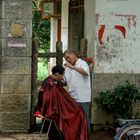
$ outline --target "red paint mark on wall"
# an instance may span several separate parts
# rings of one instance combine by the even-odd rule
[[[123,26],[117,25],[116,24],[114,28],[121,31],[123,35],[124,39],[126,36],[126,30]]]
[[[131,29],[131,19],[132,18],[128,17],[128,28]]]
[[[98,32],[98,39],[101,45],[102,43],[103,45],[102,38],[104,33],[105,27],[105,25],[101,25],[101,26]]]
[[[98,24],[99,16],[99,14],[96,14],[96,26]]]
[[[115,16],[128,17],[136,17],[136,15],[129,15],[119,14],[115,14]]]
[[[109,36],[107,36],[107,42],[109,42]]]
[[[101,45],[102,43],[103,45],[103,41],[102,40],[105,29],[105,25],[101,25],[101,26],[98,31],[98,39]],[[121,31],[122,34],[125,39],[126,36],[126,30],[123,26],[119,25],[115,25],[114,28],[120,31]],[[109,43],[109,36],[107,36],[107,40]]]
[[[120,17],[124,17],[128,18],[128,27],[130,30],[130,25],[132,22],[134,23],[132,24],[135,28],[136,26],[136,15],[129,15],[119,14],[114,15]]]

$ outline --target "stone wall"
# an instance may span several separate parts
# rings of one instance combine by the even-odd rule
[[[26,132],[30,127],[30,123],[31,91],[31,53],[32,22],[32,0],[2,0],[0,3],[0,132]]]

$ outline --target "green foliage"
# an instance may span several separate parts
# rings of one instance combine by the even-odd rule
[[[112,113],[115,117],[120,118],[132,118],[133,114],[132,113],[133,103],[140,99],[140,93],[136,85],[132,84],[131,85],[128,81],[124,84],[126,85],[118,85],[114,90],[110,90],[102,92],[100,92],[99,97],[96,99],[97,105],[107,112],[110,113]]]
[[[38,77],[36,78],[40,81],[43,81],[48,75],[48,69],[47,71],[48,65],[46,61],[46,59],[40,58],[38,60],[38,68],[37,73]]]
[[[33,29],[32,34],[33,32],[33,38],[37,38],[39,43],[39,51],[44,52],[49,52],[50,48],[50,21],[42,18],[42,16],[41,11],[37,10],[37,7],[35,2],[33,0],[33,12],[32,27]]]
[[[38,52],[43,53],[49,52],[50,50],[50,21],[42,18],[41,10],[38,10],[36,5],[36,1],[34,0],[33,1],[33,9],[32,14],[33,12],[32,23],[32,31],[33,35],[32,36],[37,39],[39,44],[38,48]],[[37,75],[37,79],[40,81],[44,80],[44,79],[47,75],[48,73],[47,68],[49,59],[46,58],[42,59],[44,58],[39,58],[38,65]]]

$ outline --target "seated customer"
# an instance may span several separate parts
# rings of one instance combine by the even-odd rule
[[[88,130],[85,113],[84,112],[80,105],[73,99],[63,87],[60,83],[59,81],[63,79],[64,74],[65,70],[63,67],[64,66],[54,66],[52,69],[52,74],[45,79],[40,89],[38,99],[37,106],[36,110],[42,113],[41,114],[41,115],[48,119],[51,119],[59,128],[63,135],[65,140],[88,140]]]

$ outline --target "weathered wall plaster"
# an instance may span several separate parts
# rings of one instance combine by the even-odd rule
[[[94,49],[95,67],[94,72],[97,73],[140,73],[140,60],[139,62],[140,56],[140,51],[139,47],[140,41],[139,42],[140,34],[140,29],[139,31],[140,25],[140,15],[138,9],[139,9],[138,5],[140,4],[140,0],[116,0],[118,1],[112,0],[100,0],[96,1],[96,27]]]

